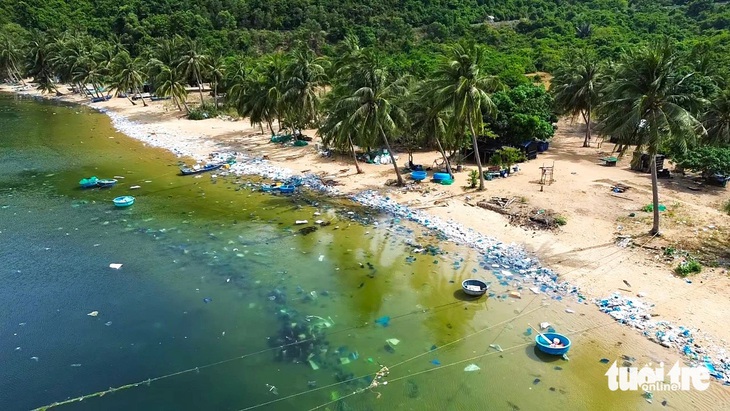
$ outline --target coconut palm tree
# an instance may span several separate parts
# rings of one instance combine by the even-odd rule
[[[449,130],[454,135],[461,135],[466,128],[470,133],[479,175],[479,191],[484,190],[484,178],[481,160],[479,152],[477,138],[483,127],[483,114],[495,115],[496,108],[488,93],[504,88],[495,77],[485,74],[481,69],[485,59],[485,52],[481,46],[457,44],[450,49],[448,54],[442,57],[442,62],[436,71],[431,84],[434,107],[440,110],[449,109],[453,111],[453,115]]]
[[[707,131],[707,139],[711,144],[724,145],[730,144],[730,88],[720,93],[711,101],[709,106],[703,116],[703,123]]]
[[[439,110],[434,108],[434,104],[431,100],[431,90],[428,82],[422,82],[416,88],[408,102],[406,110],[409,114],[411,122],[411,130],[419,135],[423,141],[429,144],[435,143],[437,148],[441,154],[447,171],[453,180],[454,177],[450,162],[442,143],[447,136],[449,118],[451,113],[445,110]]]
[[[157,86],[156,93],[164,98],[170,96],[180,111],[182,109],[181,104],[185,109],[188,114],[190,111],[186,101],[187,91],[184,84],[184,80],[182,75],[179,71],[164,64],[159,64],[158,69],[159,73],[156,79]]]
[[[204,102],[203,95],[202,74],[206,65],[207,56],[202,50],[202,48],[196,40],[186,39],[183,43],[182,50],[177,67],[180,72],[185,76],[189,78],[192,77],[196,82],[199,90],[201,106]]]
[[[205,60],[205,70],[211,80],[211,85],[213,89],[214,105],[217,111],[218,107],[218,95],[219,87],[224,80],[226,68],[225,62],[223,58],[220,54],[209,54]]]
[[[691,74],[683,76],[678,75],[682,62],[679,55],[669,41],[665,40],[650,47],[631,51],[624,56],[611,83],[607,86],[605,102],[599,107],[601,132],[606,135],[614,135],[632,139],[640,147],[646,147],[650,157],[653,211],[653,226],[650,232],[654,236],[660,234],[659,215],[659,202],[656,163],[656,155],[660,146],[666,143],[679,148],[686,148],[687,144],[693,142],[698,134],[704,133],[704,129],[698,120],[691,114],[699,101],[692,95],[678,93],[682,88],[683,83]]]
[[[346,119],[341,125],[344,129],[340,131],[339,135],[356,136],[359,145],[371,146],[382,142],[386,146],[397,177],[397,184],[401,187],[404,183],[389,141],[389,137],[393,137],[396,133],[407,128],[407,120],[405,111],[394,102],[396,98],[405,96],[408,90],[407,85],[403,78],[398,78],[384,68],[377,55],[369,49],[356,60],[352,62],[352,67],[347,71],[353,74],[345,88],[348,92],[341,100],[336,103],[335,112],[340,112],[347,115]]]
[[[127,51],[123,50],[115,57],[112,68],[113,78],[113,87],[119,92],[125,93],[130,102],[134,105],[137,105],[128,93],[140,94],[140,89],[143,85],[145,75],[142,63],[140,59],[132,59]],[[142,97],[143,106],[148,106]]]
[[[586,129],[583,147],[590,147],[592,114],[599,102],[601,89],[604,84],[604,68],[595,55],[587,53],[579,53],[577,57],[557,69],[551,83],[550,90],[554,98],[554,105],[557,112],[561,114],[570,114],[574,120],[580,114],[586,124]]]
[[[327,83],[327,76],[325,72],[327,61],[321,58],[317,58],[311,50],[305,49],[300,49],[294,52],[294,57],[286,71],[286,90],[283,95],[283,99],[288,109],[289,121],[293,128],[300,129],[317,122],[320,108],[320,97],[323,88]]]
[[[47,36],[43,33],[36,31],[31,35],[31,39],[29,45],[29,53],[28,74],[33,77],[33,81],[37,84],[36,88],[44,93],[54,92],[59,93],[54,81],[55,74],[52,63],[53,55],[51,43],[47,41]]]
[[[23,83],[24,85],[23,77],[19,69],[22,54],[18,41],[5,34],[0,34],[0,73],[4,72],[9,80],[16,83]]]

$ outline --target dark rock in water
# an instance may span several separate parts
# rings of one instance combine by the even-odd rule
[[[365,284],[363,281],[358,287],[358,288],[362,288]]]
[[[533,385],[536,385],[540,383],[542,381],[538,378],[535,378],[533,381]]]
[[[667,400],[664,400],[661,402],[662,406],[667,406],[667,402],[668,404]]]
[[[554,387],[550,387],[549,390],[553,392],[557,391],[556,390],[556,388]]]
[[[389,353],[395,353],[395,351],[393,347],[389,344],[385,344],[384,346],[384,350]]]
[[[305,236],[314,232],[318,229],[317,228],[316,226],[307,226],[309,227],[305,227],[298,230],[302,235],[306,235]]]
[[[411,379],[408,379],[406,383],[405,389],[406,389],[407,396],[410,398],[418,398],[420,394],[418,384],[417,386],[416,382]]]
[[[520,407],[513,403],[509,401],[507,401],[508,406],[511,411],[519,411],[520,409]]]

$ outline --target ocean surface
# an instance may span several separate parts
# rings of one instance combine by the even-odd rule
[[[589,305],[572,305],[573,314],[564,313],[569,302],[549,301],[522,289],[522,298],[502,298],[514,285],[502,286],[493,278],[491,263],[469,249],[461,248],[417,226],[355,207],[346,201],[320,198],[313,194],[285,197],[257,191],[254,178],[221,175],[177,176],[181,160],[164,150],[148,147],[113,130],[108,117],[87,108],[0,94],[0,401],[0,410],[29,410],[69,400],[58,410],[479,410],[638,409],[648,405],[639,394],[609,392],[600,357],[618,358],[619,351],[599,351],[588,329],[612,322]],[[537,354],[530,326],[548,320],[558,331],[571,332],[575,342],[568,361]],[[465,299],[459,285],[465,278],[483,278],[493,284],[490,298]],[[79,189],[79,179],[92,176],[120,180],[110,189]],[[137,203],[123,210],[113,207],[113,197],[134,194]],[[382,365],[391,371],[378,387],[367,388]],[[331,223],[325,227],[312,224],[318,218]],[[295,220],[310,220],[308,225],[294,225]]]

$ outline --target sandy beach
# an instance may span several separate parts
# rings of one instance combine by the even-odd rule
[[[395,177],[392,165],[360,164],[365,174],[358,174],[350,157],[325,157],[320,154],[314,129],[304,132],[315,140],[304,148],[269,143],[270,135],[251,125],[248,119],[217,118],[198,121],[189,120],[168,101],[148,102],[148,107],[115,97],[109,101],[87,105],[108,113],[119,131],[148,144],[169,149],[185,160],[206,161],[212,153],[235,152],[249,157],[266,159],[272,167],[291,170],[293,174],[312,173],[334,182],[339,193],[350,196],[370,190],[399,204],[507,243],[514,243],[538,258],[541,264],[557,273],[560,279],[578,287],[590,305],[617,292],[652,305],[651,321],[664,321],[693,330],[694,345],[717,357],[728,357],[723,347],[730,347],[730,328],[722,326],[721,320],[730,315],[726,297],[730,291],[730,279],[726,268],[704,267],[701,273],[684,279],[672,274],[682,257],[665,250],[703,250],[711,255],[711,246],[723,251],[730,248],[730,217],[719,209],[730,196],[730,190],[700,184],[691,176],[674,175],[672,179],[660,179],[660,202],[668,208],[662,215],[662,237],[650,237],[651,215],[641,209],[651,202],[651,183],[649,174],[629,170],[629,158],[622,158],[615,167],[602,166],[600,158],[610,154],[615,145],[608,142],[588,148],[582,148],[584,125],[562,120],[548,151],[540,154],[537,159],[520,164],[520,170],[507,177],[485,182],[486,190],[482,192],[467,188],[469,170],[476,167],[467,163],[450,187],[428,182],[410,183],[404,188],[385,186],[386,181]],[[550,231],[516,225],[504,214],[476,205],[493,197],[511,199],[512,207],[530,210],[551,210],[566,219],[566,224]],[[429,167],[441,156],[436,151],[414,153],[414,163]],[[541,166],[554,166],[554,183],[540,187]],[[40,96],[34,89],[20,90],[3,84],[0,91]],[[89,100],[68,92],[59,100],[84,104]],[[617,194],[611,188],[619,184],[630,188]],[[401,166],[407,161],[407,153],[398,153]],[[683,349],[672,343],[672,350]]]

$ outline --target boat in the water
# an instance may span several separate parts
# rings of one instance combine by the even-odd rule
[[[81,179],[79,183],[82,188],[88,188],[97,187],[99,179],[95,176],[91,176],[93,177]]]
[[[212,164],[207,164],[201,167],[183,167],[180,169],[181,175],[190,175],[202,173],[216,170],[222,167],[228,163],[210,163]]]
[[[105,188],[114,186],[117,182],[119,180],[113,179],[98,179],[96,184],[100,187]]]
[[[488,291],[489,285],[485,282],[481,280],[475,279],[467,279],[462,282],[462,288],[465,294],[472,296],[479,296],[483,295]]]
[[[559,356],[566,354],[569,350],[572,343],[568,337],[558,333],[552,332],[548,332],[546,333],[539,333],[535,338],[538,349],[547,354]]]
[[[113,199],[113,202],[116,207],[127,207],[133,205],[136,199],[132,196],[121,196]]]

